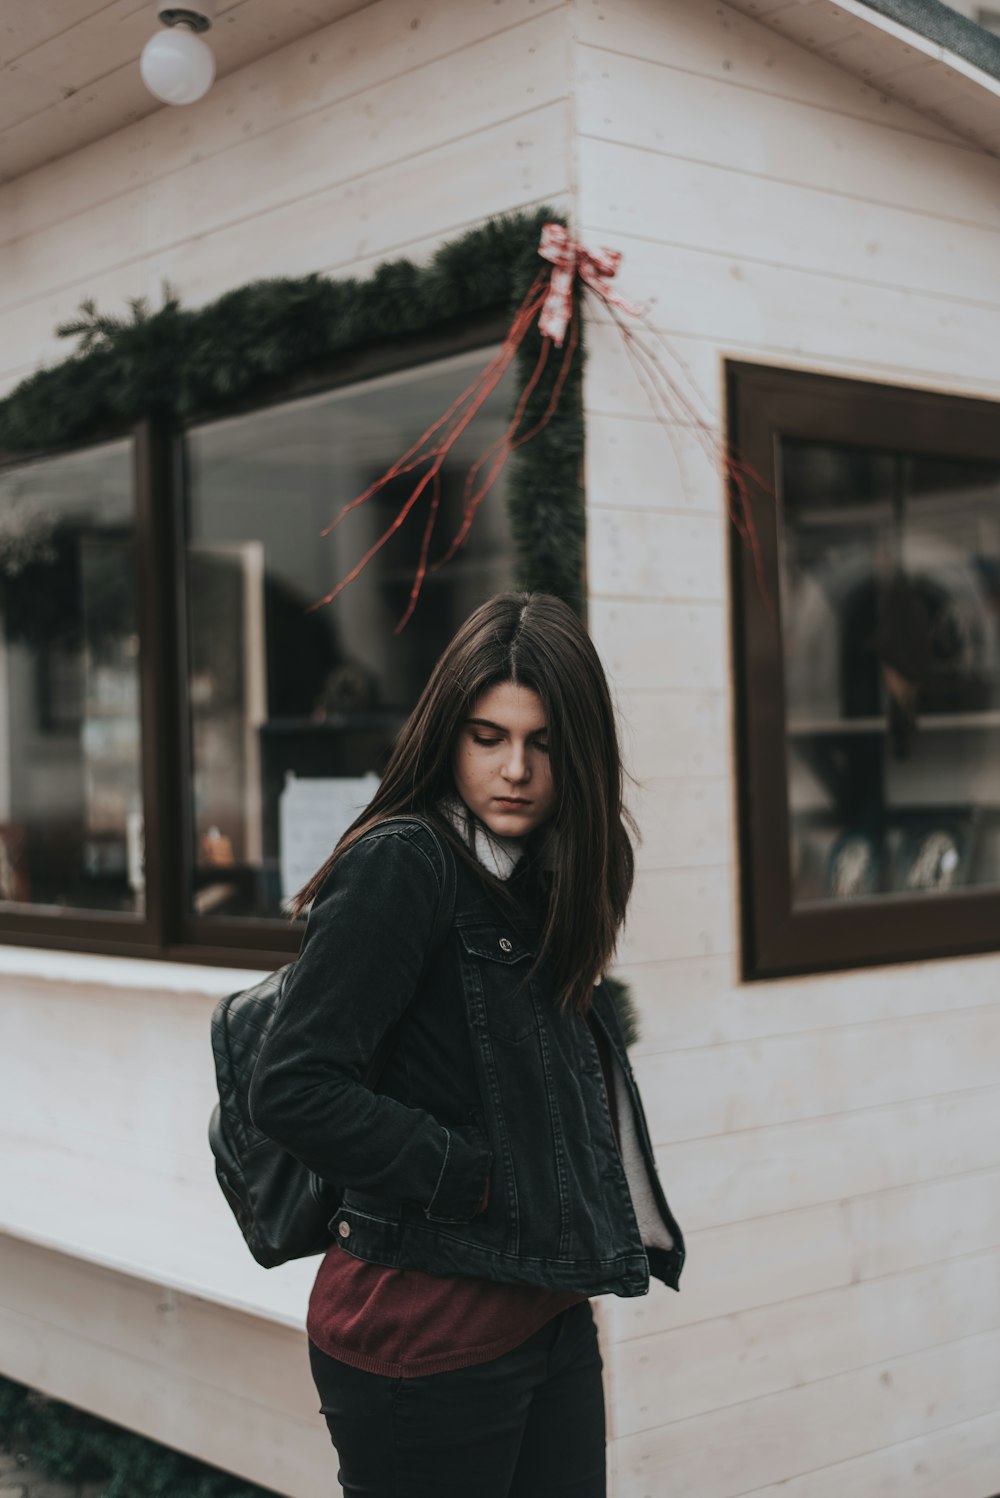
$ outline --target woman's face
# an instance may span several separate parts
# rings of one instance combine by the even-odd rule
[[[547,821],[555,810],[555,795],[548,755],[548,727],[542,702],[535,690],[505,682],[487,690],[473,703],[457,737],[453,757],[455,787],[464,803],[491,831],[503,836],[524,837]]]

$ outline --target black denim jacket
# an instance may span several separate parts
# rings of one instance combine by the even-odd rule
[[[657,1217],[645,1244],[623,1159],[615,1140],[598,1050],[588,1021],[557,1008],[543,968],[526,981],[537,933],[528,915],[513,922],[484,882],[459,861],[454,923],[440,952],[428,954],[441,883],[434,843],[422,823],[394,821],[375,828],[337,862],[312,905],[299,957],[254,1073],[249,1103],[255,1122],[319,1175],[345,1188],[330,1227],[344,1249],[369,1262],[536,1285],[588,1294],[646,1294],[651,1274],[676,1290],[684,1258],[684,1241],[658,1181],[648,1129],[614,1004],[601,984],[595,988],[592,1019],[608,1040],[634,1143],[631,1178],[644,1171],[645,1211]],[[381,1039],[398,1020],[397,1036],[374,1092],[362,1082]]]

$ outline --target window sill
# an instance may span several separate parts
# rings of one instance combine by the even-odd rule
[[[0,945],[0,977],[22,977],[58,983],[204,995],[220,997],[260,981],[269,970],[205,965],[109,956],[28,947]]]
[[[0,1233],[131,1278],[143,1280],[239,1313],[302,1331],[309,1291],[319,1261],[308,1258],[265,1271],[251,1258],[207,1166],[204,1181],[187,1180],[21,1140],[15,1147],[6,1141],[5,1187],[0,1212]]]

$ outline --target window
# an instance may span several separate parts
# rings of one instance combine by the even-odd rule
[[[267,407],[192,422],[184,431],[150,423],[135,436],[0,471],[0,939],[213,961],[282,960],[301,936],[287,919],[288,900],[322,861],[371,794],[392,745],[445,642],[477,603],[512,583],[513,554],[502,476],[479,511],[466,543],[445,568],[428,573],[414,617],[397,636],[418,562],[425,511],[417,511],[332,605],[316,608],[397,514],[413,483],[399,478],[324,539],[321,530],[443,413],[495,350],[481,346],[395,370],[391,355],[369,356],[364,380],[296,392]],[[444,465],[432,562],[459,528],[466,468],[502,433],[509,415],[510,381],[504,378]]]
[[[752,496],[765,580],[759,587],[749,550],[735,551],[744,946],[747,977],[996,948],[1000,899],[1000,443],[996,407],[988,403],[743,365],[730,365],[732,447],[761,479]]]
[[[134,918],[143,912],[141,765],[138,643],[135,583],[135,509],[130,442],[124,441],[0,474],[0,897],[6,906],[31,911],[103,911]]]
[[[419,560],[424,521],[417,516],[383,547],[333,606],[310,612],[388,527],[413,488],[414,478],[400,477],[355,511],[325,541],[317,538],[345,501],[361,493],[443,413],[483,360],[467,354],[415,374],[410,370],[248,415],[196,427],[187,433],[188,696],[192,763],[189,806],[189,912],[209,919],[275,917],[329,853],[340,834],[368,801],[393,742],[446,643],[474,606],[509,583],[511,544],[501,488],[481,507],[466,543],[446,568],[425,576],[419,610],[399,636],[392,632],[405,611]],[[434,554],[440,554],[461,523],[464,471],[503,429],[508,399],[500,393],[461,437],[443,471]]]

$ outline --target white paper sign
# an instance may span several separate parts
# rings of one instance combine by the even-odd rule
[[[288,771],[279,799],[280,879],[282,902],[287,901],[306,883],[329,856],[342,834],[370,801],[380,780],[374,773],[358,778],[300,778]]]

